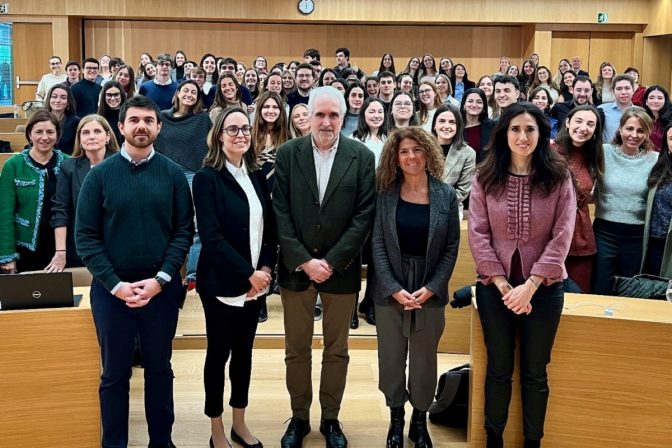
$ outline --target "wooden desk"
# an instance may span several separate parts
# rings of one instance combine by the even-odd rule
[[[0,447],[11,448],[66,446],[70,448],[88,448],[100,446],[100,416],[98,394],[100,371],[99,350],[88,298],[84,298],[78,308],[11,311],[0,312]]]
[[[16,131],[16,127],[20,125],[24,125],[28,122],[26,118],[0,118],[0,133],[13,133]]]
[[[9,141],[11,146],[12,151],[16,153],[21,152],[28,143],[24,134],[25,133],[7,132],[0,132],[0,140]]]
[[[658,448],[672,446],[672,424],[669,416],[672,405],[672,304],[666,302],[603,296],[565,294],[565,307],[548,370],[550,394],[543,444],[544,448]],[[486,354],[478,312],[474,307],[472,311],[471,334],[472,348],[471,353],[472,373],[470,417],[468,438],[471,448],[484,447],[483,406]],[[505,438],[506,447],[519,447],[523,444],[519,375],[517,367],[513,381],[513,392]],[[613,317],[605,316],[603,311],[610,306],[614,310]]]

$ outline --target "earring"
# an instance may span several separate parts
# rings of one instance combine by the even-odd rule
[[[110,143],[110,139],[109,138],[106,142],[106,144],[109,144]]]

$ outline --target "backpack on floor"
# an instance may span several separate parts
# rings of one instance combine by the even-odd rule
[[[438,383],[435,399],[429,409],[429,418],[432,423],[453,427],[466,428],[468,419],[469,407],[469,377],[471,369],[469,363],[464,365],[451,369],[440,376]]]

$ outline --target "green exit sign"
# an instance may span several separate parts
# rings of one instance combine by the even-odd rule
[[[597,23],[601,24],[605,24],[608,23],[608,13],[604,12],[598,12],[597,15]]]

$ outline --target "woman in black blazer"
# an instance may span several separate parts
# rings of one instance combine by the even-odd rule
[[[387,438],[387,448],[403,447],[404,405],[409,399],[414,408],[408,435],[417,448],[432,447],[426,424],[426,413],[433,400],[437,378],[437,348],[445,325],[444,308],[448,301],[448,282],[456,262],[460,233],[457,197],[453,188],[441,181],[444,167],[442,152],[435,138],[417,126],[395,130],[385,143],[377,173],[377,197],[375,221],[372,237],[372,254],[374,267],[373,290],[377,327],[379,370],[379,389],[384,393],[387,405],[391,410],[391,420]],[[408,384],[405,377],[408,356]]]
[[[251,128],[247,114],[241,108],[229,108],[218,115],[208,137],[208,152],[204,160],[204,166],[195,175],[193,182],[193,194],[202,247],[197,269],[197,289],[204,307],[208,343],[204,371],[205,394],[205,414],[211,418],[211,447],[229,447],[222,420],[225,365],[230,356],[229,373],[231,388],[232,425],[231,430],[232,440],[246,447],[261,447],[262,443],[252,435],[245,422],[245,417],[251,373],[252,349],[259,316],[259,303],[256,298],[266,293],[269,287],[277,250],[271,201],[264,175],[257,165],[255,152],[251,147]]]
[[[84,267],[83,262],[76,252],[74,234],[76,208],[80,189],[86,176],[93,167],[118,150],[118,144],[114,133],[110,125],[105,118],[99,115],[93,114],[81,119],[75,133],[74,148],[71,158],[65,160],[61,165],[61,171],[57,181],[56,192],[52,199],[52,213],[50,224],[55,233],[56,250],[54,258],[47,268],[48,272],[56,272],[61,271],[66,267]]]

